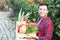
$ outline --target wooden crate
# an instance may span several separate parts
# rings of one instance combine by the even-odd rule
[[[33,39],[27,39],[23,37],[27,37],[25,36],[30,35],[36,36],[36,34],[17,34],[17,36],[16,40],[37,40],[35,39],[31,38]]]

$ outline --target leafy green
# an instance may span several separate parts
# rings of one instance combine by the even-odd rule
[[[24,11],[23,13],[22,11],[22,7],[21,9],[18,16],[18,20],[19,22],[23,22]]]
[[[28,34],[36,34],[38,31],[37,27],[29,26],[28,25],[26,32]]]

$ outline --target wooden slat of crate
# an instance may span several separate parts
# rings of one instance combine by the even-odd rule
[[[28,36],[26,35],[31,35],[36,36],[36,34],[18,34],[18,36],[17,40],[36,40],[34,39],[25,39],[24,37]]]

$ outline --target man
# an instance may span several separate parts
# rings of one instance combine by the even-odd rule
[[[29,38],[35,38],[39,40],[52,40],[53,32],[54,29],[52,20],[48,17],[48,11],[49,13],[48,6],[46,3],[41,3],[40,2],[38,11],[40,16],[41,17],[37,20],[36,24],[38,29],[37,36],[36,37],[32,36],[32,35],[27,38],[31,37]]]
[[[37,35],[39,37],[36,37],[40,40],[52,40],[53,32],[54,29],[52,21],[48,16],[48,11],[49,13],[48,9],[48,5],[45,3],[41,3],[40,2],[38,11],[40,16],[40,17],[37,21],[38,32]]]
[[[40,2],[38,11],[40,16],[36,23],[34,24],[36,24],[38,29],[37,36],[35,36],[35,37],[31,35],[26,38],[35,38],[39,40],[52,40],[53,32],[54,29],[52,20],[48,17],[48,11],[49,13],[48,6],[46,3],[41,3]]]

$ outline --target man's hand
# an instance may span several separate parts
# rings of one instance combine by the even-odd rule
[[[23,38],[30,39],[34,39],[39,40],[39,38],[38,37],[31,34],[32,35],[28,35],[25,37]]]

